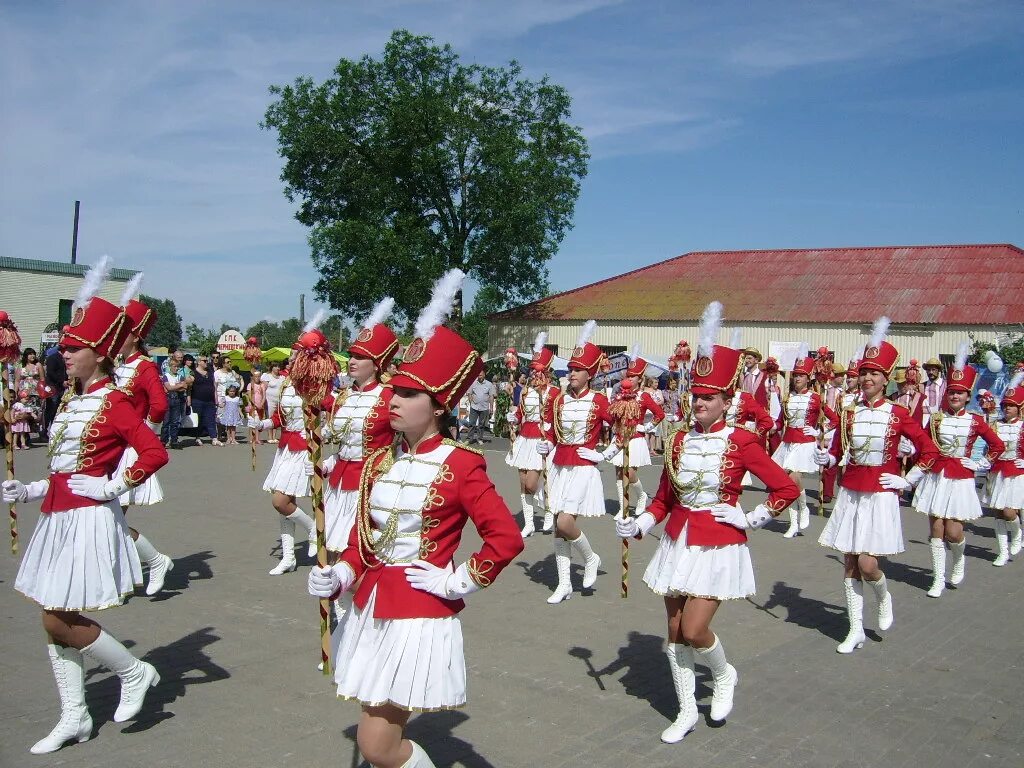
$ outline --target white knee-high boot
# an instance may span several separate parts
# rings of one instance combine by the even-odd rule
[[[417,743],[410,740],[412,748],[412,753],[409,760],[404,763],[400,768],[437,768],[425,751]]]
[[[928,597],[939,598],[945,589],[945,568],[946,554],[944,541],[940,538],[930,538],[929,541],[933,571],[933,582],[927,592]]]
[[[1009,539],[1007,521],[998,517],[995,521],[995,529],[998,554],[992,564],[998,567],[1005,566],[1009,560]]]
[[[149,567],[149,581],[146,591],[146,595],[155,595],[162,590],[167,572],[173,569],[173,561],[167,556],[157,551],[146,537],[140,533],[135,541],[136,549],[141,561]]]
[[[801,514],[794,503],[788,509],[790,524],[788,529],[783,533],[784,538],[793,538],[800,534],[799,515]]]
[[[720,722],[727,718],[733,707],[734,690],[738,682],[738,674],[735,668],[727,662],[724,648],[716,634],[713,645],[707,649],[695,648],[696,657],[711,670],[714,686],[711,706],[710,717],[713,721]]]
[[[837,652],[841,654],[849,654],[863,646],[866,638],[863,628],[863,586],[862,581],[847,577],[844,581],[848,616],[850,625],[848,635],[837,648]]]
[[[883,631],[887,630],[891,627],[894,620],[892,606],[892,598],[887,588],[887,580],[884,574],[876,581],[865,581],[874,591],[877,600],[878,620],[878,628]]]
[[[555,562],[558,582],[555,590],[547,600],[548,604],[556,604],[572,597],[570,546],[569,541],[556,536],[554,542]]]
[[[955,586],[963,582],[965,575],[965,556],[966,538],[958,542],[950,542],[949,546],[952,559],[949,583]]]
[[[635,509],[634,515],[638,516],[645,511],[649,498],[643,487],[641,482],[638,477],[637,482],[629,484],[631,496],[635,501],[634,503]]]
[[[525,539],[535,532],[534,509],[528,502],[526,493],[520,495],[524,519],[524,525],[521,531],[521,536]]]
[[[1009,554],[1014,557],[1022,551],[1022,528],[1019,520],[1016,516],[1013,520],[1007,521],[1010,539],[1009,544]]]
[[[799,526],[801,530],[807,529],[809,527],[810,519],[810,512],[805,489],[801,489],[801,492],[799,500]]]
[[[296,506],[295,511],[286,518],[304,529],[307,536],[307,557],[316,557],[317,553],[317,548],[315,522],[309,515]]]
[[[584,574],[582,584],[583,588],[591,588],[595,585],[601,560],[599,556],[593,551],[585,534],[581,532],[580,536],[569,543],[579,552],[584,565]]]
[[[617,494],[620,511],[620,515],[624,515],[625,510],[624,482],[621,478],[616,481]]]
[[[676,743],[684,738],[686,734],[693,730],[698,720],[698,713],[695,696],[695,687],[694,656],[693,649],[686,645],[669,643],[666,650],[670,670],[680,709],[676,719],[661,735],[661,740],[666,743]]]
[[[129,652],[127,648],[112,636],[101,630],[99,636],[92,644],[82,649],[82,653],[89,656],[118,676],[121,681],[121,692],[119,704],[114,715],[114,722],[124,722],[136,716],[141,709],[148,689],[159,684],[161,676],[152,665],[138,659]]]
[[[86,741],[91,737],[93,722],[85,703],[83,657],[79,650],[50,643],[47,647],[61,703],[61,719],[47,736],[34,744],[30,750],[32,754],[46,754],[60,749],[66,742],[74,740],[80,743]]]
[[[294,550],[294,542],[295,524],[289,517],[279,516],[280,532],[280,537],[282,552],[282,558],[278,565],[269,571],[269,575],[281,575],[287,572],[294,571],[297,566]]]

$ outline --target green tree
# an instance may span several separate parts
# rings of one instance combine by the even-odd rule
[[[216,346],[220,333],[213,330],[204,329],[197,324],[193,323],[189,323],[186,327],[183,345],[189,348],[198,350],[201,355],[208,355],[212,353]]]
[[[989,350],[995,351],[1003,361],[1005,367],[1011,371],[1019,364],[1024,362],[1024,332],[1022,334],[1012,337],[1010,343],[997,348],[995,344],[976,340],[973,334],[969,334],[972,344],[971,356],[970,361],[980,366],[986,366],[985,352]]]
[[[493,285],[483,285],[475,296],[471,310],[465,314],[462,324],[461,333],[473,346],[480,354],[486,354],[488,346],[489,315],[507,308],[506,302],[502,300],[500,293]]]
[[[175,302],[171,299],[160,299],[143,294],[139,296],[139,300],[157,313],[157,319],[147,339],[147,345],[154,347],[167,347],[181,344],[183,339],[182,330],[182,318],[177,312]]]
[[[293,84],[269,88],[277,99],[268,107],[262,127],[277,132],[286,197],[300,205],[295,217],[308,227],[313,262],[322,275],[315,287],[317,297],[352,316],[364,315],[383,295],[393,295],[400,313],[412,318],[427,303],[432,284],[447,268],[460,267],[481,284],[493,287],[507,304],[533,300],[546,291],[547,263],[569,228],[589,156],[582,132],[570,123],[570,97],[565,89],[545,79],[527,80],[515,60],[504,67],[462,64],[450,45],[436,46],[432,39],[396,29],[379,58],[340,59],[332,77],[320,84],[301,76]],[[461,300],[453,313],[453,325],[459,327]]]

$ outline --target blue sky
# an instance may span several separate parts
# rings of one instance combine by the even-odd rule
[[[451,43],[465,59],[493,65],[517,58],[531,78],[546,74],[568,88],[574,99],[574,118],[589,138],[593,155],[572,231],[550,265],[552,289],[563,290],[693,250],[976,242],[1024,242],[1024,2],[975,0],[765,2],[462,1],[346,3],[194,2],[52,3],[7,1],[0,15],[0,255],[63,261],[69,257],[73,200],[83,200],[79,260],[88,263],[108,252],[118,265],[145,270],[145,292],[173,298],[187,321],[209,326],[294,316],[303,291],[311,307],[314,273],[305,236],[282,192],[275,136],[257,127],[269,100],[266,87],[306,75],[323,80],[340,58],[377,53],[396,26]]]

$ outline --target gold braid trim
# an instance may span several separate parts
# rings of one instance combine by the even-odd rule
[[[492,583],[492,579],[487,575],[494,570],[495,564],[493,560],[478,560],[475,554],[469,558],[467,565],[467,569],[471,577],[476,584],[482,588],[486,588]]]
[[[387,472],[393,463],[398,441],[397,437],[392,444],[378,449],[367,457],[363,466],[360,476],[358,501],[356,514],[357,520],[358,549],[361,561],[368,567],[372,567],[373,563],[368,558],[375,554],[372,532],[372,519],[370,511],[370,494],[373,484],[378,477]]]
[[[484,452],[482,450],[473,448],[465,444],[456,441],[450,438],[443,438],[441,442],[444,445],[463,450],[482,456],[484,456]]]

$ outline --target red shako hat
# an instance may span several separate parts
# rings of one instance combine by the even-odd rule
[[[111,262],[109,256],[103,256],[84,276],[82,285],[74,302],[71,322],[65,326],[59,341],[60,346],[70,348],[91,348],[98,354],[111,359],[120,351],[131,330],[124,308],[96,296],[109,274]]]
[[[453,269],[440,278],[435,285],[430,302],[420,315],[415,326],[416,336],[405,351],[397,371],[388,383],[394,388],[404,388],[426,392],[443,407],[451,410],[483,369],[483,362],[479,353],[460,335],[440,324],[450,311],[456,294],[461,288],[465,275],[461,270]]]
[[[364,323],[348,351],[350,355],[368,358],[373,362],[378,372],[386,370],[398,349],[399,343],[397,335],[386,325],[382,321],[390,315],[394,305],[394,299],[390,297],[385,297],[375,307]]]
[[[734,389],[743,351],[715,344],[710,355],[703,355],[699,352],[692,366],[690,391],[695,394],[707,394],[722,393],[731,395]]]
[[[134,333],[141,341],[145,340],[157,320],[157,313],[151,308],[136,299],[132,299],[124,306],[124,310],[127,317],[130,333]]]
[[[871,337],[863,352],[861,359],[857,365],[857,372],[864,369],[881,371],[890,379],[899,360],[899,352],[893,345],[884,340],[890,324],[889,318],[884,316],[877,319],[873,327]]]

